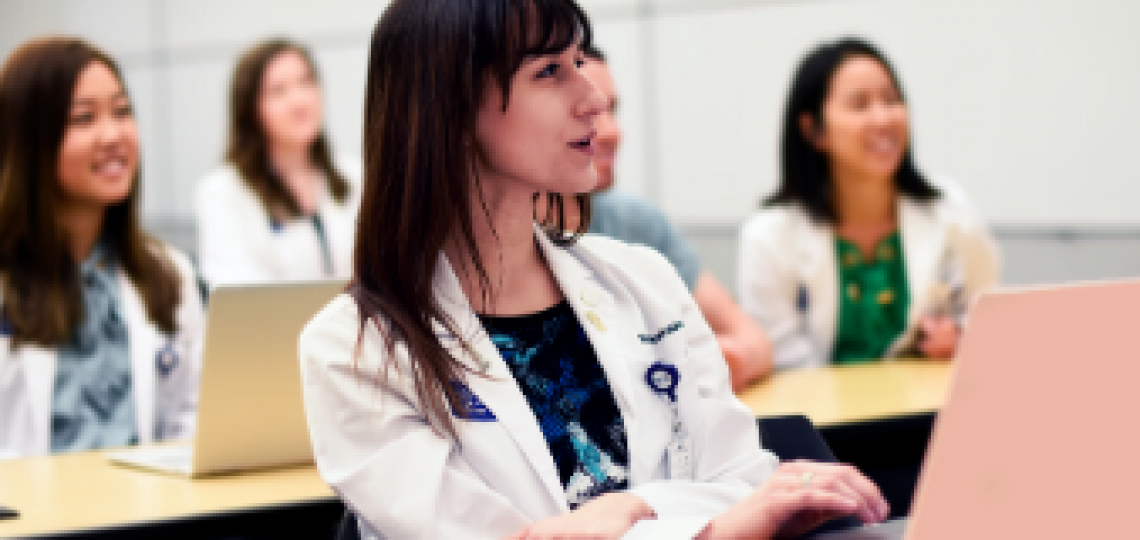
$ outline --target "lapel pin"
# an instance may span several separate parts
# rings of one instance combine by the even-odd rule
[[[606,328],[601,319],[594,311],[587,311],[587,318],[598,330],[602,332],[606,332]]]

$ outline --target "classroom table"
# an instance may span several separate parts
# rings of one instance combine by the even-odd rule
[[[804,414],[819,428],[871,420],[933,412],[940,408],[948,392],[953,362],[939,360],[889,360],[862,364],[820,367],[778,372],[766,379],[738,393],[738,398],[758,416],[775,416],[787,414]]]
[[[838,461],[854,465],[877,484],[892,508],[892,518],[908,516],[936,416],[948,393],[954,363],[942,360],[889,360],[863,364],[821,367],[779,372],[737,394],[757,416],[777,416],[791,414],[803,414],[812,420]]]
[[[21,513],[19,519],[0,521],[0,538],[19,537],[63,538],[92,537],[131,538],[207,538],[249,530],[263,533],[271,528],[295,533],[292,537],[304,538],[314,523],[334,523],[344,508],[310,465],[192,479],[123,467],[106,461],[101,452],[80,453],[0,461],[0,505],[14,508]],[[937,361],[890,361],[850,366],[837,366],[781,372],[737,394],[757,416],[804,414],[813,420],[842,461],[861,462],[867,459],[850,453],[846,439],[861,441],[874,430],[890,429],[924,436],[934,413],[947,395],[952,363]],[[906,451],[910,457],[921,453],[921,447]],[[917,420],[922,425],[916,430],[911,425]],[[915,444],[926,445],[924,437]],[[291,537],[286,532],[274,537]]]
[[[246,472],[195,479],[125,467],[108,462],[101,452],[79,453],[0,461],[0,505],[13,508],[21,514],[17,519],[0,521],[0,538],[39,536],[57,538],[83,536],[126,538],[208,537],[229,534],[242,529],[265,531],[272,528],[298,531],[296,523],[313,528],[320,519],[334,524],[343,508],[312,465],[306,465]]]

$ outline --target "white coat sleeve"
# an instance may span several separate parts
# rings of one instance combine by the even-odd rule
[[[798,279],[789,250],[787,234],[775,216],[761,213],[753,217],[742,226],[739,242],[737,276],[741,308],[751,316],[768,335],[772,348],[774,365],[778,369],[807,367],[820,362],[820,354],[810,336],[806,318],[797,305],[803,284]],[[806,301],[812,300],[803,293]]]
[[[269,269],[262,262],[267,258],[265,242],[258,242],[256,235],[263,227],[260,222],[265,219],[264,211],[258,204],[248,204],[250,196],[232,184],[238,181],[228,169],[216,173],[200,182],[195,191],[195,212],[198,235],[198,254],[200,270],[204,279],[211,287],[228,283],[251,283],[271,281],[274,277]]]
[[[343,294],[310,322],[300,337],[299,346],[305,407],[317,465],[323,478],[363,522],[366,537],[375,530],[382,538],[405,539],[452,538],[499,538],[515,533],[530,523],[504,496],[490,489],[461,455],[455,443],[434,431],[426,422],[408,385],[398,382],[395,370],[391,372],[394,384],[379,386],[380,367],[390,360],[378,330],[371,324],[359,346],[360,356],[355,358],[359,320],[354,300]]]

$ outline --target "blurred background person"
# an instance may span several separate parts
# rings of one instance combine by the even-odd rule
[[[205,177],[197,187],[195,203],[201,271],[208,285],[270,281],[349,277],[359,195],[360,161],[342,156],[334,156],[323,128],[322,94],[313,58],[302,45],[283,39],[270,39],[254,46],[240,57],[233,76],[230,97],[230,124],[226,164]]]
[[[592,47],[585,51],[587,58],[583,71],[606,97],[608,105],[595,121],[597,130],[595,164],[599,178],[599,187],[594,191],[589,232],[609,236],[626,242],[650,246],[666,256],[681,276],[705,318],[715,333],[731,373],[734,390],[739,390],[766,375],[771,369],[770,347],[765,334],[736,303],[730,294],[710,272],[704,270],[694,250],[662,211],[643,199],[613,188],[615,179],[614,166],[623,133],[616,117],[620,96],[602,50]]]
[[[935,181],[920,172],[911,156],[907,106],[897,77],[887,59],[872,45],[860,39],[848,38],[818,46],[803,59],[795,74],[783,119],[780,182],[778,189],[743,226],[740,238],[738,277],[742,305],[772,338],[775,364],[781,368],[867,361],[889,356],[953,357],[958,344],[966,308],[978,293],[998,280],[998,253],[988,230],[960,189],[948,180]]]
[[[0,422],[0,458],[115,447],[188,437],[194,429],[203,310],[189,260],[181,253],[146,234],[138,224],[141,183],[138,130],[120,70],[109,56],[78,38],[56,37],[30,40],[12,52],[0,73]]]

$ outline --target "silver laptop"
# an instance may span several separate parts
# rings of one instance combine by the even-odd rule
[[[206,326],[196,432],[192,444],[139,448],[106,453],[108,459],[117,463],[191,476],[197,476],[248,469],[308,463],[313,460],[303,408],[297,342],[303,326],[334,297],[345,289],[345,281],[332,281],[220,286],[211,293]]]

